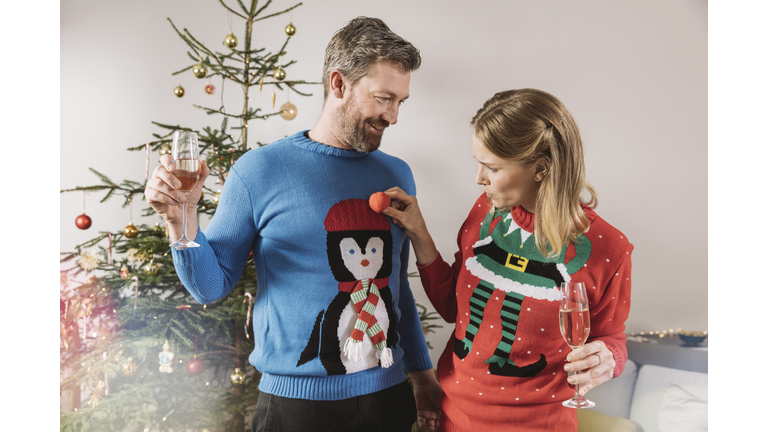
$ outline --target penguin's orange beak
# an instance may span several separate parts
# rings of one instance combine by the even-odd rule
[[[361,264],[363,267],[366,267],[371,263],[367,260],[363,260],[362,259]]]

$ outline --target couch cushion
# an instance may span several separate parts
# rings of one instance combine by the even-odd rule
[[[627,341],[627,345],[628,357],[634,361],[640,368],[645,365],[654,365],[689,371],[708,373],[708,350],[703,348],[696,348],[658,343],[640,343],[631,341]]]
[[[659,428],[662,432],[704,432],[708,430],[708,402],[707,387],[700,385],[685,385],[671,384],[665,391],[657,417]]]
[[[578,428],[579,432],[643,432],[642,427],[637,423],[627,419],[604,414],[599,412],[593,411],[593,409],[579,409],[577,413],[578,423]]]
[[[686,371],[651,365],[640,366],[634,390],[629,418],[641,424],[645,432],[663,432],[659,424],[659,412],[667,392],[671,385],[675,385],[689,389],[694,389],[695,394],[705,394],[708,383],[708,375],[704,373]],[[675,397],[674,390],[667,398],[665,405],[665,413],[675,409],[672,403]],[[664,417],[664,426],[669,426],[668,417]]]
[[[638,371],[636,364],[631,360],[627,360],[623,373],[619,376],[609,381],[598,386],[587,393],[586,398],[596,403],[596,406],[590,410],[605,414],[625,418],[629,418],[630,406]]]

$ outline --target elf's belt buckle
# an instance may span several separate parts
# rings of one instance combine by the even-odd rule
[[[526,258],[511,254],[509,254],[506,260],[505,267],[507,267],[521,272],[525,272],[529,260]],[[517,260],[516,264],[510,263],[510,262],[514,256]]]

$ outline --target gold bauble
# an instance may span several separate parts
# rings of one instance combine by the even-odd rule
[[[204,191],[202,190],[201,189],[200,198],[198,202],[201,202],[203,199],[205,195]]]
[[[159,224],[159,222],[155,224],[155,225],[152,229],[154,233],[162,235],[163,233],[164,235],[164,227]]]
[[[129,225],[125,227],[124,231],[123,232],[125,236],[126,237],[130,239],[136,238],[138,235],[138,229],[131,223],[129,223]]]
[[[237,46],[238,42],[237,38],[235,37],[233,33],[229,33],[225,38],[223,42],[224,45],[231,49],[235,48]]]
[[[230,376],[230,380],[233,385],[236,386],[242,385],[244,383],[246,376],[247,375],[238,368],[235,368],[235,370]]]
[[[165,154],[171,155],[172,151],[172,149],[171,145],[166,143],[167,144],[163,144],[158,148],[158,152],[160,156],[167,155]]]
[[[146,274],[151,275],[155,275],[159,270],[159,265],[153,261],[148,262],[143,268]]]
[[[286,78],[286,74],[285,70],[281,67],[278,67],[274,72],[274,78],[280,81],[284,80]]]
[[[124,376],[129,377],[135,376],[138,371],[139,367],[137,363],[131,358],[128,358],[121,366],[121,371]]]
[[[291,23],[285,27],[285,33],[289,36],[293,36],[296,32],[296,27]]]
[[[201,79],[206,77],[207,75],[207,70],[206,66],[202,63],[200,63],[193,66],[192,71],[194,75],[194,76]]]
[[[185,92],[184,88],[180,85],[174,89],[174,94],[178,97],[183,97],[185,93]]]
[[[212,202],[214,206],[217,206],[219,201],[220,194],[220,190],[219,192],[214,193],[211,199],[211,203]]]
[[[283,119],[288,120],[292,120],[296,117],[297,113],[297,107],[289,101],[286,101],[280,108],[281,112],[280,115]]]

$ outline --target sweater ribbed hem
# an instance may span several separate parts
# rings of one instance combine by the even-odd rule
[[[440,418],[438,432],[463,432],[455,425],[443,414]]]
[[[343,400],[380,391],[403,382],[406,378],[402,363],[397,363],[388,368],[377,368],[351,374],[320,377],[306,376],[293,376],[262,373],[259,390],[263,392],[281,397],[310,400]]]

